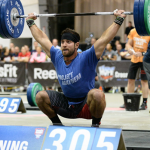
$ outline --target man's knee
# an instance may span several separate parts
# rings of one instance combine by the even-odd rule
[[[90,96],[91,98],[92,96],[92,101],[96,102],[97,103],[101,103],[103,101],[104,103],[105,99],[105,93],[104,95],[103,91],[96,89],[92,89],[94,90],[89,92]]]
[[[101,118],[103,114],[104,110],[106,106],[105,96],[103,92],[102,91],[97,89],[94,89],[90,91],[88,96],[88,100],[87,103],[90,109],[91,115],[95,117],[96,118]]]
[[[45,91],[39,91],[36,95],[36,101],[37,105],[39,105],[46,101],[48,95],[47,94]]]

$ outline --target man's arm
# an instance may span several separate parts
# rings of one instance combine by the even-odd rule
[[[132,55],[134,53],[133,49],[134,51],[133,46],[133,40],[131,39],[129,39],[126,45],[126,49],[128,50],[128,53]]]
[[[142,53],[140,52],[135,52],[133,48],[133,39],[129,39],[126,45],[126,47],[128,51],[129,54],[132,55],[133,55],[137,57],[141,57],[142,55]]]
[[[110,60],[115,61],[117,60],[117,56],[115,55],[111,58],[110,59]]]
[[[99,59],[101,56],[107,44],[114,38],[118,31],[120,27],[121,26],[115,23],[113,23],[102,35],[94,44],[95,52],[97,58]],[[113,14],[116,16],[125,18],[126,16],[123,14],[121,14],[125,11],[122,10],[118,10],[120,11],[117,11]]]
[[[32,34],[35,40],[39,43],[40,43],[40,44],[45,52],[48,56],[49,58],[50,56],[50,50],[52,46],[52,43],[51,42],[45,33],[41,30],[35,25],[32,25],[30,28]],[[26,20],[31,19],[35,20],[38,18],[32,13],[27,15],[30,16],[26,18]]]

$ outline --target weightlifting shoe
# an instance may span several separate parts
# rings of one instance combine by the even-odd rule
[[[143,102],[139,109],[140,110],[146,110],[147,109],[147,105],[144,103]]]
[[[99,124],[92,124],[91,128],[92,127],[98,127],[102,124],[101,123],[100,121]]]

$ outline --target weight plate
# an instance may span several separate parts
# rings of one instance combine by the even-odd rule
[[[0,18],[0,36],[3,38],[8,38],[4,33],[2,27],[1,23],[2,24],[1,19]],[[3,0],[0,0],[0,9],[1,11],[1,7]]]
[[[35,100],[36,97],[36,94],[40,91],[44,90],[43,89],[42,85],[38,83],[32,83],[28,86],[27,91],[27,97],[28,103],[32,106],[37,106],[36,102],[36,98]]]
[[[4,31],[5,34],[6,32],[6,36],[10,38],[17,38],[21,35],[24,28],[24,18],[17,18],[15,21],[13,17],[14,13],[16,13],[20,15],[24,15],[24,12],[23,7],[20,1],[21,0],[3,0],[1,8],[1,20],[3,21],[2,26],[2,27]]]
[[[134,22],[136,30],[139,35],[142,35],[143,34],[140,27],[139,20],[139,6],[140,0],[135,0],[134,3],[134,11],[133,9],[134,15]]]
[[[144,9],[144,22],[148,35],[150,35],[150,1],[149,0],[145,0]]]
[[[145,36],[149,36],[148,35],[144,22],[144,8],[145,0],[140,0],[139,9],[139,23],[143,34],[141,35]]]

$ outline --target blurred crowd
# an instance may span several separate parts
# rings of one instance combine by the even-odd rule
[[[11,42],[9,47],[2,47],[4,46],[0,45],[0,51],[1,59],[0,61],[5,62],[31,62],[31,63],[35,62],[39,63],[44,62],[49,62],[50,60],[38,43],[39,42],[34,41],[34,48],[30,50],[28,45],[24,45],[20,48],[12,43]],[[125,46],[126,43],[121,43],[120,41],[120,37],[116,37],[109,43],[108,43],[100,59],[100,60],[111,61],[116,61],[127,60],[131,59],[131,57],[128,53]],[[127,42],[127,37],[131,29],[133,29],[132,22],[129,21],[129,24],[127,28],[126,26],[125,33],[125,42]],[[93,37],[92,37],[89,45],[87,45],[86,49],[88,49],[96,42],[97,38]],[[61,49],[61,48],[58,44],[58,40],[53,38],[52,43],[54,46],[55,47]],[[80,53],[85,50],[78,49],[79,54]]]

